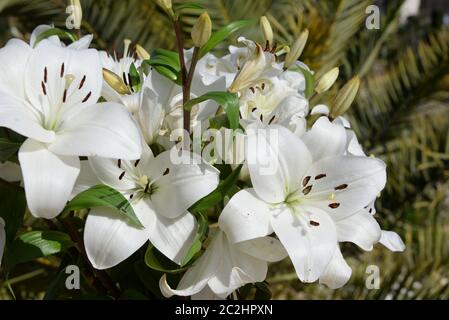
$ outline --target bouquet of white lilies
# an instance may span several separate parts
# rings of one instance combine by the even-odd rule
[[[242,37],[220,57],[211,51],[227,37],[254,22],[238,20],[212,34],[212,21],[206,12],[199,17],[190,33],[195,47],[185,50],[177,11],[169,0],[158,3],[171,20],[177,37],[178,50],[148,49],[126,39],[122,51],[105,52],[90,47],[93,37],[45,25],[38,26],[31,35],[29,43],[13,38],[0,51],[0,126],[7,132],[1,143],[9,143],[8,154],[2,153],[0,176],[3,184],[24,192],[29,213],[43,222],[40,229],[17,231],[24,217],[0,217],[0,261],[6,274],[20,263],[64,252],[75,252],[81,259],[87,279],[96,279],[93,289],[118,299],[126,286],[112,276],[110,268],[132,268],[126,261],[141,261],[151,276],[153,290],[165,297],[188,296],[197,299],[243,298],[240,291],[243,286],[264,287],[269,263],[290,259],[301,282],[318,282],[334,289],[344,286],[351,277],[351,269],[340,252],[340,242],[351,242],[369,252],[378,241],[392,251],[404,251],[404,245],[397,233],[382,230],[376,219],[375,201],[380,195],[387,180],[385,163],[373,155],[366,155],[344,115],[357,95],[360,81],[356,75],[338,92],[331,105],[311,105],[312,98],[327,93],[339,76],[337,67],[317,78],[313,70],[299,60],[309,37],[307,29],[290,45],[276,44],[268,18],[260,18],[260,28],[266,43],[259,43]]]

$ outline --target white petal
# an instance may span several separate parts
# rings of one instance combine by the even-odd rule
[[[84,49],[88,49],[92,41],[93,37],[93,35],[91,34],[84,36],[78,40],[68,45],[67,47],[71,49],[75,49],[77,50]]]
[[[89,164],[89,161],[85,160],[81,162],[80,169],[80,173],[77,179],[70,198],[74,197],[78,194],[96,185],[102,184],[102,181],[100,181],[93,170]]]
[[[316,161],[322,158],[336,156],[340,156],[344,154],[346,147],[346,134],[345,130],[342,126],[331,123],[327,117],[320,117],[314,124],[310,130],[304,134],[301,138],[310,150],[314,161]]]
[[[316,208],[309,212],[300,212],[294,213],[288,209],[277,215],[273,215],[271,219],[272,226],[278,237],[288,252],[300,280],[304,282],[314,282],[321,276],[330,261],[337,246],[337,235],[333,222],[327,214]],[[317,226],[312,226],[309,221],[313,221],[320,224]]]
[[[222,300],[225,299],[218,296],[211,290],[209,286],[205,286],[201,291],[191,296],[191,300]]]
[[[151,199],[158,214],[160,214],[168,218],[174,218],[185,213],[190,206],[214,190],[219,184],[218,170],[207,164],[176,164],[172,158],[171,151],[166,151],[156,157],[151,166],[150,171],[151,175],[150,180],[154,177],[161,177],[155,183],[156,191],[152,194]],[[184,151],[183,159],[190,159],[190,153]],[[164,175],[167,169],[170,170]]]
[[[28,138],[20,148],[18,155],[22,171],[27,203],[31,213],[35,216],[50,219],[56,217],[63,209],[72,192],[75,182],[80,171],[80,161],[78,157],[60,156],[56,155],[47,149],[46,145]]]
[[[32,32],[30,38],[30,46],[34,48],[36,44],[37,37],[42,33],[54,27],[55,26],[49,25],[38,25]],[[58,45],[62,45],[60,40],[58,36],[54,35],[47,38],[49,40]]]
[[[0,91],[21,99],[25,98],[24,82],[26,71],[25,73],[26,64],[31,53],[31,47],[23,41],[18,39],[10,39],[4,47],[0,49]]]
[[[95,104],[100,96],[102,84],[102,69],[98,53],[95,49],[77,50],[62,47],[53,43],[46,39],[38,43],[36,47],[32,52],[28,60],[27,67],[27,77],[25,77],[25,89],[30,103],[34,106],[43,106],[48,105],[45,109],[47,120],[60,112],[60,118],[66,121],[76,114],[82,114],[85,107]],[[66,95],[66,99],[61,109],[60,109],[63,99],[65,89],[67,89]],[[44,83],[46,90],[45,96],[42,87]],[[45,73],[47,76],[45,80]]]
[[[5,227],[5,223],[3,219],[0,216],[0,266],[1,266],[3,254],[5,246],[6,240],[6,235],[4,227]]]
[[[219,297],[224,298],[232,293],[232,292],[246,284],[264,281],[266,277],[268,267],[266,262],[253,257],[239,250],[229,242],[224,233],[220,232],[216,237],[221,241],[222,250],[217,250],[222,252],[221,261],[217,267],[213,277],[209,280],[208,284],[212,291]]]
[[[172,289],[167,283],[165,274],[161,279],[159,283],[162,294],[166,297],[170,297],[174,295],[185,296],[190,296],[199,293],[207,284],[209,280],[215,273],[221,260],[223,253],[222,242],[220,237],[215,236],[212,240],[209,246],[202,256],[188,269],[181,279],[176,289]]]
[[[11,129],[24,136],[43,142],[53,142],[55,135],[54,131],[50,131],[43,128],[40,122],[41,121],[37,111],[33,111],[31,106],[26,101],[4,93],[0,92],[0,127],[5,127]]]
[[[4,163],[0,162],[0,178],[7,181],[12,182],[21,181],[22,179],[21,169],[19,165],[13,162],[8,161],[4,162]]]
[[[133,177],[127,172],[129,168],[133,168],[135,164],[127,164],[126,161],[120,161],[120,168],[119,165],[119,161],[115,159],[106,158],[98,157],[90,157],[88,161],[93,173],[98,179],[101,183],[112,187],[120,191],[127,191],[138,187]],[[127,169],[124,175],[123,172]]]
[[[337,289],[345,285],[350,278],[352,273],[352,270],[346,262],[343,257],[339,248],[336,248],[335,252],[331,260],[325,270],[323,274],[319,277],[319,282],[326,285],[332,289]]]
[[[148,241],[151,230],[152,219],[154,225],[154,212],[146,206],[144,202],[140,201],[138,205],[133,205],[134,210],[140,221],[147,227],[139,229],[129,224],[129,222],[118,213],[112,209],[108,208],[95,208],[91,210],[87,218],[84,231],[84,241],[88,257],[93,266],[97,269],[105,269],[113,267],[128,258],[144,244]]]
[[[330,111],[328,107],[326,105],[322,104],[318,105],[316,105],[316,106],[312,108],[312,110],[310,114],[313,115],[319,114],[326,115],[326,116],[329,115]]]
[[[390,250],[394,252],[401,252],[405,250],[405,244],[397,233],[390,231],[386,231],[382,230],[382,234],[380,239],[379,242]]]
[[[339,242],[351,242],[359,246],[364,250],[368,251],[372,250],[374,244],[378,243],[381,236],[381,230],[379,225],[372,215],[367,210],[363,209],[361,211],[351,216],[336,222],[338,237]]]
[[[157,216],[155,226],[150,235],[149,240],[155,247],[167,257],[176,263],[180,265],[185,257],[192,244],[195,237],[198,226],[196,220],[193,215],[187,212],[185,214],[173,219],[167,218],[160,215]]]
[[[94,156],[98,156],[111,158],[132,160],[140,158],[142,150],[141,136],[133,119],[126,109],[121,105],[114,103],[100,103],[85,108],[82,114],[79,114],[68,121],[57,135],[50,148],[53,152],[63,155]]]
[[[146,142],[149,144],[155,143],[161,128],[164,116],[164,112],[163,105],[157,101],[157,94],[149,88],[144,88],[143,91],[141,105],[138,114],[139,123]]]
[[[265,129],[247,130],[248,136],[247,150],[246,157],[252,183],[255,190],[261,199],[267,202],[274,203],[282,202],[288,194],[296,190],[301,182],[301,178],[304,172],[311,163],[311,157],[309,152],[303,142],[295,135],[287,129],[281,126],[273,125]]]
[[[246,189],[240,191],[234,195],[226,205],[219,218],[219,224],[221,229],[226,233],[230,240],[230,241],[234,243],[266,236],[273,232],[270,225],[270,216],[276,211],[273,209],[266,203],[260,200],[255,193],[254,189]]]
[[[313,185],[311,191],[306,197],[315,204],[314,205],[328,211],[332,218],[337,220],[345,218],[359,211],[371,202],[380,192],[384,188],[386,181],[386,167],[384,162],[378,159],[365,157],[344,156],[338,157],[325,158],[315,162],[311,168],[307,171],[307,176],[311,177],[309,184]],[[331,210],[329,206],[332,203],[339,203],[338,207]],[[327,175],[316,180],[315,177],[323,174]],[[337,186],[341,188],[346,184],[345,188],[336,191]]]
[[[235,244],[236,248],[245,253],[258,259],[269,262],[276,262],[284,259],[288,254],[280,241],[275,238],[271,237],[262,237],[254,239],[241,242]]]

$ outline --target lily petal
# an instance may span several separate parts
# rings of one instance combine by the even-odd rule
[[[150,242],[161,252],[167,257],[179,265],[181,264],[192,244],[194,240],[198,226],[196,220],[193,215],[187,212],[185,214],[173,219],[168,218],[158,215],[156,219],[155,226],[149,237]]]
[[[302,282],[314,282],[321,276],[329,263],[337,247],[337,234],[332,219],[323,211],[316,208],[308,212],[294,213],[288,209],[277,215],[273,215],[271,219],[271,224],[279,239],[289,254],[299,278]],[[316,226],[310,224],[305,218],[320,224]]]
[[[171,151],[166,151],[155,158],[151,165],[150,171],[151,175],[150,179],[159,177],[155,182],[155,187],[156,191],[151,196],[152,203],[154,204],[157,213],[169,218],[175,218],[185,213],[191,205],[211,192],[218,186],[219,180],[218,170],[207,164],[184,163],[176,164],[171,157]],[[192,162],[191,155],[189,152],[183,152],[182,159]]]
[[[141,229],[136,228],[130,225],[126,219],[122,217],[115,211],[109,208],[95,208],[91,210],[87,218],[84,231],[84,240],[87,255],[93,266],[97,269],[105,269],[113,267],[126,259],[139,249],[144,244],[148,241],[151,230],[155,220],[155,213],[142,200],[137,205],[133,205],[134,211],[145,228]]]
[[[102,181],[100,181],[93,170],[89,164],[89,161],[85,160],[80,162],[80,173],[77,179],[73,190],[70,198],[74,197],[78,194],[96,185],[102,184]]]
[[[382,232],[381,237],[379,242],[390,250],[394,252],[401,252],[405,250],[405,244],[397,233],[390,231],[386,231],[382,230]]]
[[[268,204],[260,200],[253,189],[244,189],[235,194],[226,205],[219,218],[219,223],[220,227],[227,235],[232,243],[240,242],[257,238],[264,237],[272,233],[273,231],[270,225],[270,217],[275,211],[274,209],[270,208]]]
[[[235,244],[236,248],[245,253],[260,260],[270,262],[276,262],[284,259],[288,254],[280,241],[275,238],[271,237],[262,237],[254,239],[241,242]]]
[[[326,285],[332,289],[337,289],[341,287],[347,283],[351,276],[352,270],[346,262],[343,257],[339,248],[336,249],[332,258],[322,275],[319,279],[319,282]]]
[[[60,156],[55,154],[48,150],[46,145],[28,138],[20,148],[18,155],[22,171],[27,203],[31,213],[35,216],[50,219],[56,217],[63,209],[72,192],[75,182],[80,171],[80,161],[78,157]]]
[[[126,109],[121,105],[114,103],[100,103],[84,109],[83,113],[74,117],[65,124],[58,133],[50,148],[54,152],[61,155],[96,156],[119,159],[135,160],[140,158],[142,150],[141,136],[133,119]]]
[[[344,219],[336,221],[338,237],[339,242],[351,242],[359,246],[364,250],[368,251],[372,250],[374,244],[376,244],[381,239],[381,230],[379,225],[372,215],[368,211],[363,209],[358,213]]]
[[[312,161],[309,151],[303,142],[294,134],[286,128],[278,125],[272,125],[264,129],[247,129],[248,139],[246,157],[252,183],[256,192],[262,200],[271,203],[276,203],[284,201],[287,195],[297,189],[301,182],[301,178],[306,170],[310,165]]]
[[[335,156],[340,156],[344,154],[346,147],[346,133],[344,127],[331,123],[327,117],[320,117],[314,124],[310,130],[301,137],[302,141],[307,145],[312,155],[314,161],[316,161],[323,158]]]
[[[25,99],[24,80],[25,70],[27,62],[32,50],[28,44],[21,40],[15,39],[10,39],[4,47],[0,49],[0,91],[8,94],[20,99]]]

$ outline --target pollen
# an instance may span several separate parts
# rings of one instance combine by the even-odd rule
[[[340,203],[333,203],[329,204],[329,206],[331,209],[335,209],[339,207],[340,205]]]

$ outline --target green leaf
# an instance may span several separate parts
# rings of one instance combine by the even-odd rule
[[[31,231],[21,235],[13,242],[9,248],[5,258],[8,268],[20,263],[27,262],[39,258],[59,253],[64,251],[73,246],[73,243],[68,235],[62,232],[56,231]]]
[[[135,92],[139,92],[141,88],[141,80],[140,75],[134,63],[132,63],[130,67],[129,74],[130,74],[131,84],[130,84]]]
[[[165,76],[169,79],[173,81],[180,81],[180,77],[179,75],[181,68],[178,53],[173,51],[158,48],[153,51],[150,59],[145,61],[145,63],[151,66],[159,73]]]
[[[21,143],[12,141],[7,138],[0,138],[0,161],[5,161],[7,160],[18,151],[21,145]]]
[[[25,195],[22,190],[15,189],[8,187],[0,187],[0,216],[6,221],[5,228],[6,234],[8,242],[13,241],[18,230],[22,224],[25,212],[26,206]]]
[[[306,88],[305,92],[306,98],[310,98],[312,95],[314,91],[315,83],[314,75],[308,70],[299,66],[296,65],[289,69],[295,71],[300,72],[304,75],[306,83]]]
[[[36,46],[39,42],[52,36],[57,36],[62,39],[68,39],[74,42],[77,40],[77,37],[72,33],[66,30],[65,30],[58,28],[51,28],[39,34],[36,39],[34,46]]]
[[[174,4],[175,8],[175,11],[178,11],[186,9],[202,10],[205,8],[201,5],[196,3],[182,3],[178,4]]]
[[[208,209],[212,207],[222,201],[227,194],[232,190],[232,188],[238,179],[240,171],[241,171],[242,165],[239,165],[226,179],[221,182],[216,189],[209,194],[203,198],[199,200],[193,205],[189,208],[189,212],[200,212]]]
[[[203,95],[194,99],[189,100],[184,106],[185,110],[190,110],[195,105],[207,100],[213,100],[222,106],[229,120],[230,126],[234,130],[239,128],[239,99],[237,94],[227,92],[213,91],[215,92],[210,92]]]
[[[185,267],[181,267],[176,264],[166,257],[160,252],[151,244],[149,244],[146,251],[144,259],[147,266],[154,270],[160,271],[166,273],[178,273],[187,269]]]
[[[220,129],[224,127],[226,128],[230,128],[229,121],[226,114],[221,114],[209,119],[210,128],[215,129]]]
[[[200,58],[210,51],[216,46],[223,41],[229,36],[233,33],[243,28],[251,25],[255,23],[255,20],[240,20],[231,23],[228,25],[219,29],[219,30],[212,34],[210,38],[201,48],[199,52],[199,56]]]
[[[132,225],[138,228],[143,228],[143,226],[137,217],[132,207],[126,198],[118,191],[106,185],[97,185],[80,193],[67,204],[64,210],[65,212],[70,211],[83,209],[97,207],[106,207],[116,209],[118,213],[127,218]]]
[[[200,212],[197,212],[193,213],[196,218],[198,223],[198,227],[196,235],[193,243],[189,249],[183,261],[182,262],[181,266],[186,266],[201,250],[202,246],[202,242],[204,239],[207,233],[208,229],[208,223],[207,216],[204,214]]]

